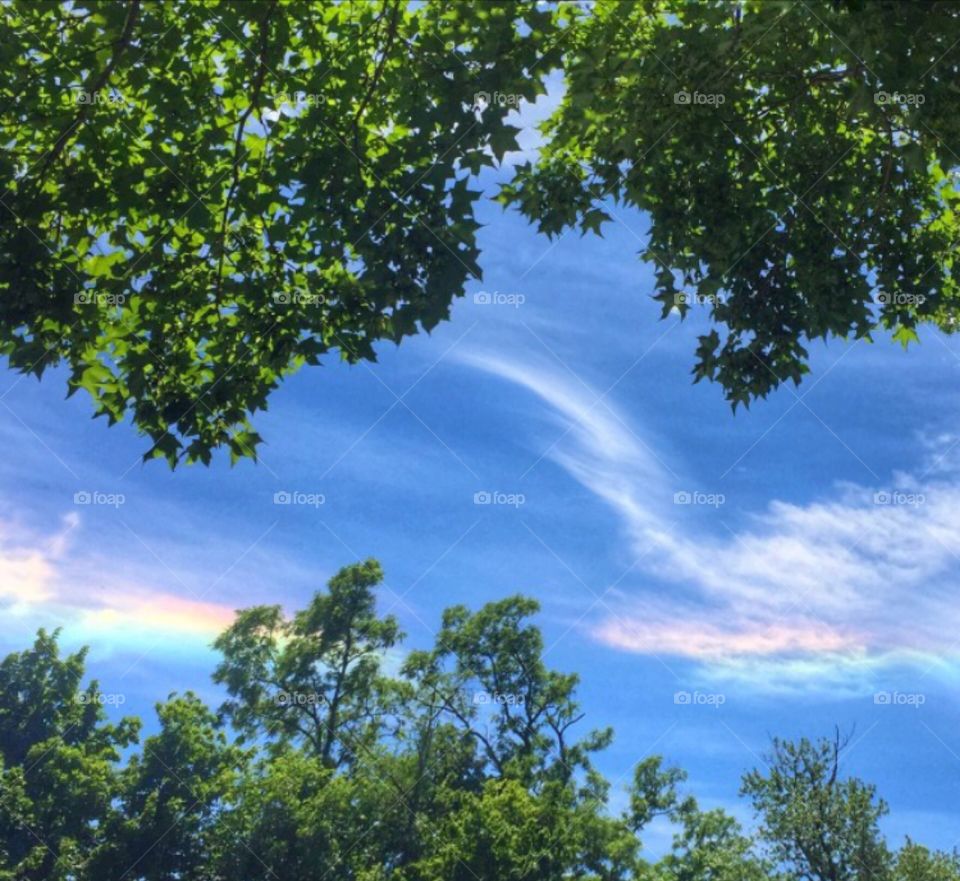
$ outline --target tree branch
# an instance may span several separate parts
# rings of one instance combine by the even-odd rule
[[[72,134],[84,124],[95,101],[97,96],[107,83],[129,45],[140,13],[140,0],[131,0],[121,34],[114,43],[113,53],[105,68],[84,86],[84,92],[88,98],[87,102],[82,104],[79,112],[73,121],[61,131],[42,164],[38,174],[38,191],[43,185],[46,173],[66,147]]]
[[[226,247],[226,234],[231,204],[240,180],[241,153],[243,136],[246,124],[253,112],[258,106],[261,92],[268,68],[266,61],[269,39],[269,21],[276,8],[276,0],[272,1],[260,24],[260,43],[258,53],[258,65],[254,80],[249,104],[239,118],[235,136],[231,183],[226,196],[222,217],[220,234],[219,253],[215,293],[216,306],[220,307],[223,269]]]
[[[400,9],[400,0],[396,0],[392,6],[386,41],[382,52],[366,90],[361,100],[353,121],[355,153],[359,147],[359,128],[363,115],[379,84],[391,49],[396,37],[397,28]]]

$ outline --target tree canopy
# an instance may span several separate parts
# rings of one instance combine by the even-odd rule
[[[0,55],[8,74],[0,89],[2,224],[0,228],[0,347],[14,367],[39,374],[60,361],[70,365],[70,390],[84,388],[111,423],[127,417],[153,440],[150,455],[208,461],[211,449],[227,445],[235,456],[253,455],[259,439],[246,422],[285,374],[333,349],[348,361],[373,358],[377,339],[399,340],[448,316],[450,302],[479,271],[470,177],[515,145],[515,128],[504,123],[510,108],[494,102],[480,111],[477,95],[504,88],[533,101],[549,68],[542,42],[553,30],[551,13],[524,3],[327,3],[232,0],[212,2],[4,2]]]
[[[5,0],[0,53],[7,74],[0,86],[0,349],[15,369],[39,374],[55,364],[69,367],[68,389],[89,392],[97,415],[130,422],[151,439],[147,457],[209,462],[213,449],[226,446],[234,457],[255,456],[260,437],[249,422],[284,376],[331,353],[350,362],[375,358],[378,340],[400,341],[445,319],[468,279],[481,276],[474,215],[477,175],[517,146],[508,113],[544,93],[546,76],[560,69],[564,92],[536,162],[508,173],[498,196],[552,236],[569,227],[600,232],[623,205],[642,210],[651,224],[643,256],[656,270],[654,295],[665,313],[705,304],[714,327],[699,338],[694,376],[718,381],[735,407],[807,373],[809,340],[824,337],[868,338],[880,327],[907,344],[922,321],[954,329],[957,292],[954,276],[957,66],[960,9],[944,2],[603,0],[592,4],[373,0],[361,3],[252,0],[173,4],[151,0]]]
[[[934,851],[908,839],[898,850],[887,845],[876,823],[887,808],[870,785],[838,772],[843,739],[776,741],[767,763],[744,776],[743,793],[750,798],[759,824],[754,835],[721,809],[704,810],[685,790],[684,774],[657,756],[639,756],[621,799],[592,761],[614,736],[607,728],[591,730],[576,698],[577,676],[546,668],[534,601],[516,595],[472,611],[460,605],[446,610],[433,647],[400,652],[401,636],[393,619],[374,610],[380,567],[373,560],[345,567],[292,618],[270,605],[243,610],[215,644],[223,659],[214,674],[226,698],[219,708],[210,708],[189,691],[160,702],[149,736],[139,741],[139,719],[107,720],[111,694],[85,679],[85,652],[61,657],[57,634],[40,633],[32,647],[0,660],[0,881],[328,881],[565,881],[960,881],[959,855]],[[668,853],[652,857],[642,844],[652,822],[668,823],[675,833]]]
[[[764,395],[787,379],[797,383],[808,370],[808,340],[827,337],[862,338],[883,327],[906,345],[924,320],[952,332],[958,316],[958,290],[952,267],[957,237],[957,119],[960,7],[944,2],[674,2],[600,2],[570,24],[563,65],[566,89],[560,108],[545,124],[546,143],[536,165],[523,168],[502,196],[549,234],[574,226],[599,230],[610,218],[609,203],[637,208],[649,216],[649,240],[642,254],[656,272],[656,292],[664,313],[707,306],[715,327],[700,338],[694,376],[719,381],[734,406]]]

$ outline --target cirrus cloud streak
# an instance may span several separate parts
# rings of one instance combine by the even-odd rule
[[[829,498],[802,505],[774,499],[736,527],[722,508],[675,505],[674,493],[696,482],[683,477],[683,463],[669,463],[640,425],[633,424],[600,393],[552,368],[507,360],[495,355],[473,352],[461,357],[462,362],[531,392],[544,406],[544,413],[567,428],[545,455],[614,511],[646,577],[611,591],[604,603],[611,613],[589,629],[594,638],[619,650],[692,660],[711,676],[746,681],[760,688],[795,688],[806,683],[867,682],[884,668],[909,666],[914,672],[956,675],[960,672],[960,605],[957,601],[960,559],[960,479],[938,467],[918,475],[894,474],[887,488],[838,484]]]

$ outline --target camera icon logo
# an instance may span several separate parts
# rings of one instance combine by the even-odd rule
[[[273,498],[274,504],[283,505],[288,505],[292,503],[292,494],[286,491],[279,491],[274,493]]]
[[[684,90],[674,93],[674,103],[678,105],[687,105],[691,104],[691,92]]]

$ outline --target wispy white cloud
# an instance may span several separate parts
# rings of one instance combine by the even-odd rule
[[[47,601],[53,597],[56,590],[54,586],[56,561],[64,554],[70,531],[77,525],[76,514],[64,519],[62,528],[45,541],[39,542],[11,521],[0,521],[0,607],[22,607],[34,603]]]
[[[739,680],[761,688],[830,687],[865,688],[893,666],[953,676],[960,672],[960,605],[956,601],[960,556],[960,480],[933,451],[925,472],[893,475],[888,487],[837,485],[829,498],[801,505],[773,499],[743,527],[729,527],[720,508],[677,506],[674,493],[692,490],[680,464],[667,464],[645,433],[594,391],[560,370],[510,361],[490,354],[471,353],[460,360],[532,392],[569,431],[546,455],[616,512],[631,547],[649,576],[646,583],[620,588],[610,606],[615,612],[591,628],[594,638],[624,651],[692,659],[711,677]]]

